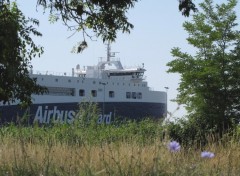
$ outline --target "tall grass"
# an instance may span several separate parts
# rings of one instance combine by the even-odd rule
[[[170,152],[167,147],[170,140],[165,134],[165,130],[160,122],[146,120],[138,123],[134,122],[127,122],[118,126],[114,125],[86,125],[79,128],[79,124],[71,125],[57,125],[50,127],[41,127],[35,126],[31,127],[13,126],[2,127],[0,130],[1,137],[0,148],[0,175],[59,175],[156,175],[239,175],[240,171],[240,142],[238,137],[226,136],[220,141],[216,142],[212,142],[213,137],[209,138],[208,144],[202,147],[192,145],[187,147],[182,146],[180,152]],[[204,150],[215,152],[215,158],[201,158],[200,153]]]

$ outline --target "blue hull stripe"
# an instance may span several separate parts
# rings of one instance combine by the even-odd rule
[[[98,103],[98,106],[101,112],[103,111],[103,105],[104,107],[104,114],[110,114],[114,117],[123,117],[129,119],[133,119],[140,120],[146,117],[154,118],[155,119],[162,118],[166,112],[166,105],[162,103],[154,103],[132,102],[116,102],[112,103],[106,102],[104,103]],[[40,123],[48,122],[49,123],[52,119],[56,119],[57,117],[61,117],[64,122],[71,122],[75,114],[79,109],[78,103],[50,103],[48,104],[33,104],[27,109],[28,115],[27,114],[28,119],[24,123],[29,125],[33,124],[34,119],[38,119]],[[16,123],[20,118],[17,117],[23,117],[25,110],[21,110],[18,105],[12,105],[10,106],[0,106],[0,124],[4,124],[7,123],[12,122]]]

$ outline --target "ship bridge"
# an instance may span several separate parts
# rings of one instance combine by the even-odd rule
[[[73,75],[77,75],[79,77],[93,78],[110,79],[119,79],[130,80],[136,82],[142,81],[144,78],[144,72],[146,71],[144,68],[144,64],[142,64],[142,67],[136,67],[125,69],[122,65],[119,59],[114,58],[116,52],[112,52],[110,51],[111,49],[109,43],[107,46],[107,60],[105,61],[99,61],[97,65],[98,66],[88,66],[83,68],[85,69],[80,69],[80,68],[79,64],[78,66],[77,64],[76,71],[73,70]]]

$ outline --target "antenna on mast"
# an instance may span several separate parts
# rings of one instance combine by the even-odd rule
[[[107,61],[109,62],[110,61],[111,53],[110,41],[108,41],[107,46]]]
[[[115,57],[115,54],[120,52],[111,52],[111,50],[110,41],[108,41],[107,45],[106,43],[107,47],[107,62],[110,62],[111,61],[111,57]]]

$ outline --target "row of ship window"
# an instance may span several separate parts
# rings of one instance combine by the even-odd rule
[[[75,96],[75,89],[73,88],[54,87],[48,87],[48,93],[47,93],[48,95],[63,96]],[[126,98],[129,99],[142,99],[142,93],[140,92],[126,92]],[[84,89],[80,89],[78,93],[80,95],[78,96],[84,97],[85,95],[85,91]],[[108,91],[108,95],[110,98],[114,98],[115,96],[115,92],[113,91]],[[95,90],[91,90],[91,96],[93,97],[97,97],[97,92],[99,91]]]
[[[146,87],[146,85],[144,84],[135,84],[134,82],[133,86],[139,86]],[[67,81],[70,83],[73,81],[70,79]],[[60,81],[56,78],[55,81],[56,82]],[[93,81],[93,84],[96,84],[96,81]],[[116,85],[120,85],[120,83],[116,83]],[[112,84],[113,85],[115,85],[114,81]],[[129,86],[132,86],[130,85],[132,84],[128,83]],[[125,85],[125,83],[122,83],[122,85]],[[44,79],[45,78],[42,78],[42,82]],[[81,82],[84,83],[83,79]],[[76,81],[79,83],[79,80]],[[99,82],[99,84],[100,84],[100,83]]]
[[[135,99],[142,99],[142,93],[140,92],[126,92],[126,98],[128,99],[132,99],[130,98]],[[108,94],[110,98],[114,98],[115,96],[115,95],[114,91],[109,91]],[[97,97],[97,90],[91,90],[91,93],[92,97]],[[79,96],[85,96],[85,91],[84,89],[80,89],[79,92]]]

